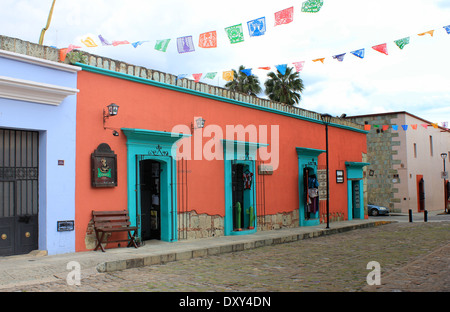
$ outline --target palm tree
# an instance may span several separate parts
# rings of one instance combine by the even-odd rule
[[[269,99],[283,103],[293,105],[300,102],[301,98],[300,94],[304,88],[303,82],[301,78],[299,78],[299,72],[293,71],[293,67],[287,67],[284,76],[277,68],[277,73],[271,72],[268,74],[269,78],[265,83],[266,90],[265,91],[266,95],[268,95]]]
[[[242,64],[239,68],[238,73],[233,69],[233,80],[225,84],[226,88],[232,91],[236,91],[255,96],[262,91],[258,77],[254,75],[248,75],[241,70],[245,70],[245,68]]]

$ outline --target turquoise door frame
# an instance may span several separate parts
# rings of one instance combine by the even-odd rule
[[[253,208],[253,217],[254,229],[245,229],[241,231],[233,231],[233,215],[232,182],[232,164],[241,164],[247,167],[250,172],[253,173],[253,180],[254,180],[256,171],[256,166],[255,162],[257,148],[264,146],[268,146],[268,144],[226,140],[222,140],[224,155],[224,176],[225,198],[225,208],[224,233],[226,236],[233,235],[243,235],[255,233],[257,230],[256,222],[257,218],[256,207],[256,190],[254,181],[252,183],[251,189],[244,195],[249,206],[242,209],[248,209],[251,205]]]
[[[127,181],[128,209],[132,225],[139,227],[138,234],[140,238],[141,232],[140,218],[141,212],[140,191],[139,186],[140,180],[138,159],[151,159],[160,162],[162,171],[160,184],[161,192],[161,240],[169,242],[177,241],[178,237],[177,212],[177,190],[176,142],[184,137],[191,136],[185,134],[138,129],[126,128],[121,128],[127,138]]]
[[[314,226],[320,224],[319,212],[309,219],[306,219],[305,208],[305,195],[303,179],[303,169],[307,167],[313,169],[314,173],[317,177],[317,172],[318,156],[326,151],[324,150],[308,148],[296,147],[296,150],[298,158],[298,172],[299,206],[299,226]]]
[[[358,162],[345,162],[347,177],[347,183],[348,205],[348,220],[357,219],[364,219],[364,207],[363,184],[363,167],[371,164],[370,163]],[[359,208],[355,208],[353,204],[353,183],[358,183],[359,189]]]

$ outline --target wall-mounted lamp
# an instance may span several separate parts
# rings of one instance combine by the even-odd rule
[[[107,106],[107,110],[105,109],[103,109],[103,125],[104,129],[112,129],[112,128],[109,128],[105,126],[105,122],[107,118],[114,116],[116,116],[118,113],[119,106],[117,104],[113,103],[112,103],[111,104]],[[119,133],[115,130],[113,128],[113,134],[115,136],[119,136]]]
[[[205,119],[204,119],[201,117],[200,117],[195,120],[196,124],[194,127],[194,125],[191,121],[191,134],[193,134],[194,130],[197,129],[203,128],[205,123]]]

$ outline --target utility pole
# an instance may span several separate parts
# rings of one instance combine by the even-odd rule
[[[50,25],[53,12],[54,7],[56,0],[53,0],[53,1],[48,17],[46,26],[41,31],[40,37],[39,40],[39,45],[41,45],[43,44],[44,36],[46,31],[49,27]]]

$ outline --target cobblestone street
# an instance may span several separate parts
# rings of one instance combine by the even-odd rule
[[[307,291],[322,292],[387,291],[450,291],[450,222],[430,222],[428,223],[396,223],[299,241],[238,252],[174,262],[109,273],[100,273],[81,279],[81,285],[68,286],[65,279],[55,282],[6,289],[2,291],[48,292],[52,291],[81,292],[202,292],[206,291],[225,292],[240,291],[253,292]],[[371,261],[377,261],[381,268],[381,285],[368,286],[366,279],[370,271],[366,265]]]

